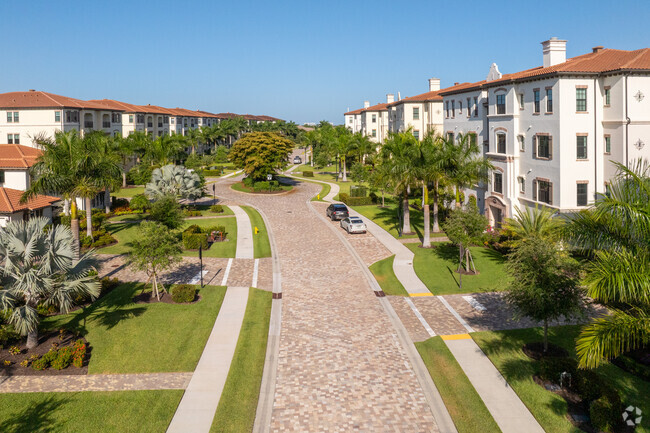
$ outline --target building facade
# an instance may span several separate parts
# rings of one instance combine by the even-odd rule
[[[542,66],[511,74],[501,74],[496,64],[492,65],[484,81],[459,84],[442,91],[444,110],[444,134],[458,138],[461,133],[482,144],[483,154],[495,167],[488,184],[475,189],[469,194],[476,194],[479,206],[485,211],[492,226],[499,226],[505,218],[513,216],[517,209],[542,205],[564,212],[575,212],[591,204],[598,194],[606,194],[610,182],[616,171],[615,161],[629,167],[638,158],[650,158],[650,105],[650,49],[626,51],[596,47],[589,53],[566,60],[566,41],[553,38],[542,43]]]
[[[441,133],[443,125],[443,100],[439,93],[440,91],[440,80],[432,77],[429,81],[429,91],[422,94],[404,98],[392,103],[388,104],[388,113],[389,131],[394,133],[406,131],[411,128],[413,135],[421,141],[428,132],[437,133]]]

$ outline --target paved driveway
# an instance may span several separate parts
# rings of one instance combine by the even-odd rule
[[[228,182],[217,184],[217,195],[230,200],[243,200],[255,204],[268,218],[275,236],[282,275],[282,323],[275,397],[270,431],[281,432],[405,431],[434,432],[438,430],[424,395],[394,328],[369,286],[358,264],[329,227],[310,211],[306,202],[320,190],[320,185],[302,183],[289,194],[272,196],[241,194],[229,189]]]

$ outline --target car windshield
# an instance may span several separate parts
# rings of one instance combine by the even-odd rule
[[[357,224],[364,222],[360,219],[353,219],[355,218],[349,220],[351,221],[349,222]]]
[[[334,209],[338,211],[347,210],[347,208],[345,206],[341,205],[338,205],[334,206]]]

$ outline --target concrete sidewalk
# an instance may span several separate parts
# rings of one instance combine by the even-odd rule
[[[254,249],[252,228],[250,219],[248,215],[241,207],[232,205],[229,207],[235,215],[237,224],[237,239],[236,254],[235,258],[250,259],[254,259]]]
[[[211,333],[195,371],[167,430],[168,433],[206,433],[210,431],[214,416],[229,372],[245,313],[249,291],[249,287],[232,287],[227,289],[226,294]]]

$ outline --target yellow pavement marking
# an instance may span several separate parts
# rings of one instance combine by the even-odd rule
[[[435,296],[431,293],[412,293],[408,296],[413,297],[420,297],[431,296]]]
[[[468,334],[457,334],[455,335],[444,335],[440,337],[444,340],[454,340],[471,339],[471,336]]]

